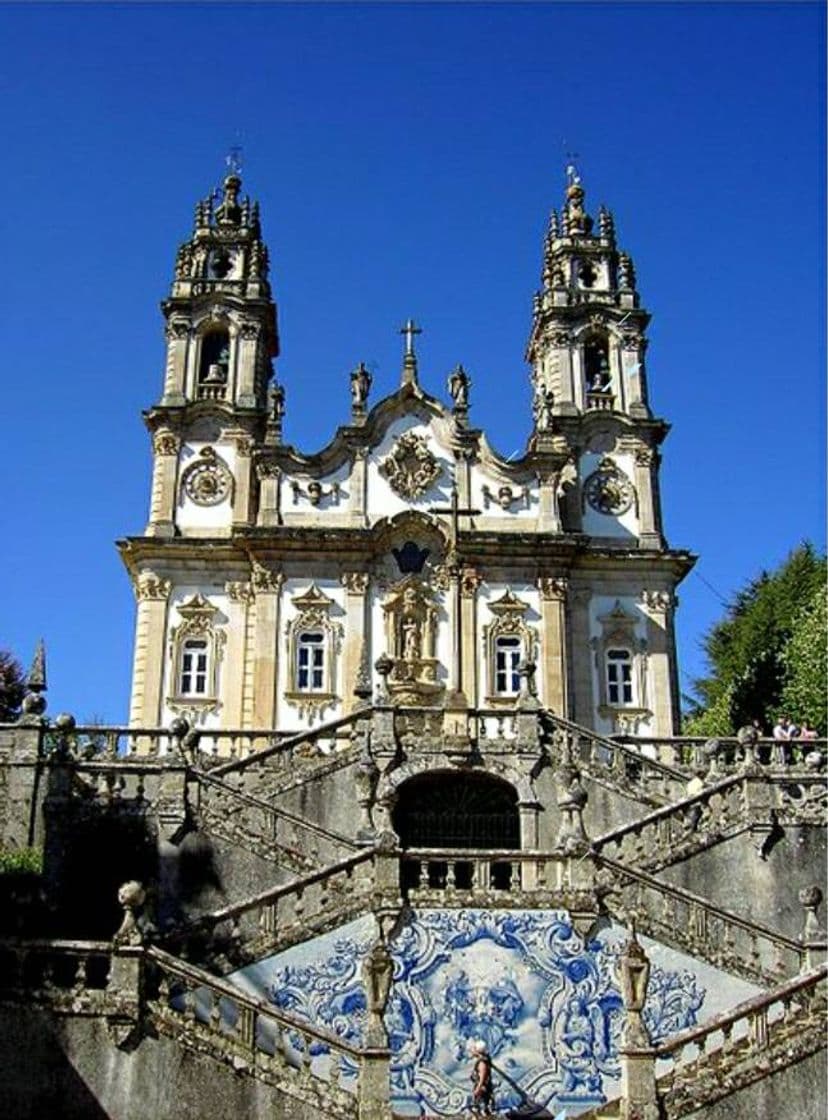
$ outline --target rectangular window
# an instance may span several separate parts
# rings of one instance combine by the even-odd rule
[[[629,650],[611,649],[606,653],[607,694],[609,704],[617,706],[631,705],[633,701],[632,676],[632,661]]]
[[[208,692],[208,663],[209,657],[208,642],[204,640],[190,639],[185,641],[182,650],[180,684],[179,695],[188,696],[205,696]]]
[[[298,691],[321,692],[324,688],[324,635],[320,632],[303,632],[298,636],[297,649],[297,687]]]
[[[495,641],[495,659],[494,690],[497,695],[517,695],[520,690],[520,676],[518,671],[521,659],[522,649],[521,639],[516,637],[498,637]]]

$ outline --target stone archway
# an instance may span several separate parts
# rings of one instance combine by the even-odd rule
[[[485,773],[461,773],[454,771],[431,771],[411,777],[398,787],[398,799],[393,811],[392,822],[403,848],[480,849],[520,849],[520,823],[517,792],[508,782]]]

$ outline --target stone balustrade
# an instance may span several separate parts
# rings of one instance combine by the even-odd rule
[[[721,839],[737,834],[749,825],[750,819],[746,803],[743,777],[735,776],[723,780],[690,797],[686,797],[596,838],[592,842],[593,851],[609,859],[650,871],[666,865]]]
[[[307,872],[342,859],[357,851],[357,845],[347,838],[285,809],[279,808],[263,799],[228,786],[225,782],[208,773],[195,772],[195,807],[200,819],[220,835],[248,847],[252,844],[257,854],[289,865],[298,872]]]
[[[826,1021],[826,980],[828,968],[822,967],[748,1001],[700,1026],[681,1032],[650,1052],[655,1060],[658,1091],[669,1117],[680,1117],[696,1111],[702,1103],[711,1103],[775,1068],[781,1068],[818,1050],[824,1045]]]
[[[695,772],[713,772],[721,775],[732,774],[744,768],[747,763],[753,763],[765,770],[801,770],[806,773],[811,767],[804,760],[810,755],[820,755],[823,767],[828,756],[828,739],[797,739],[778,741],[771,738],[761,738],[747,748],[734,736],[710,738],[690,736],[662,737],[612,736],[620,744],[665,760],[670,760]],[[812,764],[819,768],[820,764],[815,758]],[[711,749],[711,744],[717,744],[717,748]]]
[[[212,774],[225,779],[232,775],[238,775],[238,780],[249,790],[253,788],[263,775],[291,772],[305,761],[322,759],[334,756],[351,748],[362,723],[372,717],[369,709],[354,713],[312,729],[282,735],[278,742],[274,742],[253,753],[220,763],[210,769]]]
[[[623,921],[634,915],[638,930],[657,940],[662,940],[712,964],[762,986],[772,986],[805,970],[813,950],[824,950],[824,944],[803,943],[713,904],[687,890],[668,884],[645,873],[602,858],[601,865],[611,876],[612,888],[607,902],[611,913],[620,902],[619,920]]]
[[[144,728],[120,726],[76,725],[64,730],[49,725],[40,729],[41,755],[48,757],[66,757],[78,762],[100,762],[116,764],[141,761],[185,759],[196,747],[202,762],[212,759],[242,759],[276,745],[286,737],[285,733],[257,730],[227,729],[194,732],[188,740],[188,726],[183,732],[175,728]]]
[[[111,1009],[107,990],[110,978],[112,946],[109,942],[47,939],[11,940],[0,940],[0,999],[22,1000],[27,1003],[44,1003],[56,1010],[70,1011],[77,1014],[98,1014]]]
[[[423,849],[405,851],[399,854],[401,887],[406,900],[412,905],[449,907],[454,906],[470,907],[497,904],[499,895],[502,904],[512,907],[542,907],[563,905],[563,897],[590,888],[591,862],[560,853],[544,853],[513,850]],[[572,874],[576,863],[581,874]]]
[[[166,933],[164,943],[170,947],[211,944],[214,952],[221,952],[234,962],[252,959],[311,937],[368,909],[377,898],[376,849],[368,848],[328,866],[235,903],[215,910]],[[390,860],[396,866],[395,857]]]
[[[357,1117],[359,1107],[357,1097],[358,1079],[366,1053],[326,1029],[313,1026],[265,1001],[246,994],[234,986],[153,946],[145,952],[152,971],[148,983],[152,1016],[155,1026],[231,1065],[238,1072],[248,1072],[281,1087],[287,1081],[294,1096],[300,1096],[321,1108],[325,1114],[343,1118]],[[387,1052],[378,1054],[388,1062]]]

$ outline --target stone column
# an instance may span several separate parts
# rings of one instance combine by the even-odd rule
[[[357,702],[354,692],[360,670],[366,639],[366,595],[370,580],[369,573],[360,571],[343,572],[342,582],[346,595],[345,602],[346,616],[344,645],[342,657],[341,688],[343,711],[346,715],[353,710]]]
[[[251,476],[252,472],[251,453],[253,442],[247,433],[242,432],[236,435],[235,442],[236,457],[234,487],[233,510],[233,528],[251,526],[252,517],[251,496]]]
[[[228,643],[224,684],[223,726],[237,730],[244,724],[243,705],[245,670],[248,659],[247,641],[248,625],[248,615],[255,598],[251,584],[243,581],[229,581],[225,586],[229,599]]]
[[[620,1120],[659,1120],[660,1113],[655,1076],[655,1056],[642,1014],[650,972],[650,963],[632,928],[630,941],[626,945],[620,961],[620,980],[625,1013],[619,1050],[622,1070],[621,1103]]]
[[[573,715],[574,720],[587,726],[593,726],[595,716],[594,707],[592,673],[593,657],[590,640],[589,605],[592,595],[590,588],[574,588],[571,594],[571,624],[569,630],[567,652],[571,672]]]
[[[546,532],[561,532],[561,523],[558,496],[558,487],[561,473],[555,471],[542,471],[539,475],[539,502],[538,525],[539,530]]]
[[[566,604],[569,586],[567,578],[543,574],[538,581],[541,597],[541,608],[543,643],[541,650],[542,661],[541,682],[543,705],[565,718],[569,716],[569,702],[566,613]]]
[[[236,362],[236,401],[239,406],[248,408],[256,406],[255,386],[258,351],[258,341],[261,331],[260,325],[255,322],[244,322],[235,337],[237,357]]]
[[[271,526],[279,524],[280,518],[280,499],[281,471],[276,464],[268,462],[257,462],[256,467],[256,472],[259,483],[259,500],[257,520],[257,526]]]
[[[575,371],[573,359],[573,339],[569,330],[559,327],[555,327],[548,338],[553,351],[548,358],[549,365],[557,363],[558,373],[556,380],[557,393],[555,403],[555,411],[562,414],[574,414],[577,410],[577,401],[575,385]],[[547,372],[547,384],[552,384],[551,372]]]
[[[658,549],[662,547],[662,540],[657,505],[657,494],[655,476],[658,464],[658,455],[652,448],[640,447],[634,452],[634,479],[638,502],[639,526],[639,544],[641,548]]]
[[[182,406],[186,400],[186,387],[187,365],[191,334],[191,328],[188,320],[174,319],[168,323],[165,331],[167,346],[164,385],[161,403],[164,406]]]
[[[146,531],[148,536],[173,536],[174,532],[178,459],[181,443],[180,438],[170,428],[160,428],[153,435],[152,441],[154,457],[153,464],[149,520]]]
[[[481,691],[479,685],[481,666],[478,642],[477,607],[477,592],[482,582],[482,577],[478,571],[470,567],[465,567],[461,574],[461,593],[462,597],[461,618],[463,658],[461,688],[472,707],[477,707],[480,702]]]
[[[644,356],[647,342],[639,334],[630,333],[623,336],[621,354],[621,373],[627,399],[627,410],[632,416],[645,417],[650,414],[646,401],[646,383],[644,369]]]
[[[282,636],[280,632],[281,592],[284,581],[284,573],[268,570],[255,560],[252,563],[251,584],[255,597],[255,618],[252,647],[248,652],[253,664],[253,703],[252,720],[254,728],[271,729],[276,726],[279,649]]]
[[[671,647],[673,598],[671,592],[666,590],[649,591],[642,591],[642,600],[647,612],[646,638],[647,642],[649,679],[647,692],[650,706],[654,714],[654,734],[658,737],[668,737],[677,733],[674,718],[676,699],[673,693],[673,651]]]
[[[161,718],[162,689],[167,660],[165,647],[168,601],[171,589],[170,581],[161,577],[147,569],[138,575],[133,584],[138,605],[137,612],[133,668],[133,680],[130,711],[130,726],[153,728],[159,725]]]

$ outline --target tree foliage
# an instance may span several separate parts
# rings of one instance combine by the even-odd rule
[[[25,690],[25,677],[22,667],[12,654],[4,650],[0,650],[0,723],[14,721],[19,714],[22,701]]]
[[[687,734],[712,735],[733,734],[738,728],[757,719],[766,731],[784,710],[797,722],[807,718],[822,735],[826,732],[825,679],[825,560],[807,543],[797,548],[774,573],[763,572],[736,595],[723,617],[707,633],[702,643],[712,673],[693,683],[697,699],[684,727]]]

